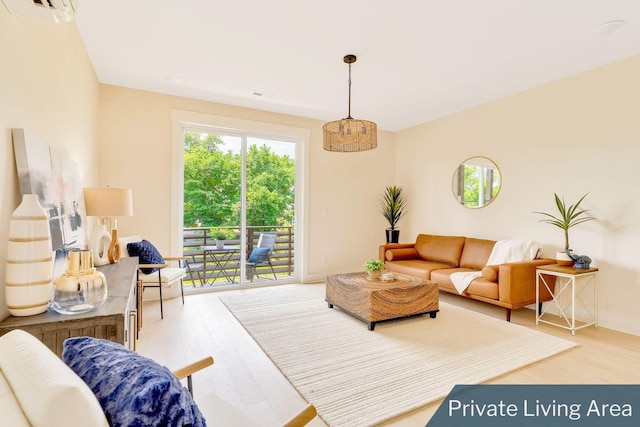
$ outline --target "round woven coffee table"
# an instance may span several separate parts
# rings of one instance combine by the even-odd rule
[[[438,290],[437,283],[414,277],[400,274],[396,274],[396,280],[390,282],[370,281],[365,272],[330,275],[326,277],[326,298],[329,308],[337,307],[368,324],[368,330],[373,331],[377,322],[429,313],[431,318],[435,318],[439,309]]]

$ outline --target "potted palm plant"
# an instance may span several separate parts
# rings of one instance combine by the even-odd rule
[[[406,200],[404,196],[402,187],[394,186],[387,186],[382,196],[381,205],[381,212],[385,218],[389,223],[390,227],[386,229],[386,239],[387,243],[398,243],[399,239],[399,230],[395,228],[398,222],[406,213]]]
[[[580,204],[584,200],[588,193],[581,197],[575,204],[567,206],[563,198],[554,193],[555,200],[559,215],[557,216],[543,212],[533,212],[545,216],[540,222],[548,223],[557,227],[563,230],[565,239],[564,252],[556,252],[556,262],[561,265],[572,265],[573,261],[567,252],[570,251],[569,233],[569,229],[579,224],[596,219],[587,215],[588,210],[580,208]]]

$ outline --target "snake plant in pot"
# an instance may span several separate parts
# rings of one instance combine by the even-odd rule
[[[579,224],[596,219],[596,218],[587,215],[588,210],[580,208],[580,204],[584,200],[588,193],[581,197],[575,204],[567,206],[563,198],[554,193],[556,205],[558,210],[558,216],[543,212],[533,212],[546,217],[539,222],[544,222],[555,226],[563,230],[565,239],[564,252],[556,252],[556,262],[561,265],[572,265],[573,261],[567,252],[570,252],[569,229]]]
[[[383,194],[381,202],[381,212],[385,218],[389,223],[390,227],[386,229],[386,239],[387,243],[398,243],[399,239],[399,230],[395,228],[398,222],[406,213],[406,200],[404,196],[402,187],[394,186],[387,186]]]

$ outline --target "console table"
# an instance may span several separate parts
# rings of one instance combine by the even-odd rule
[[[597,299],[597,278],[598,268],[580,269],[552,264],[536,267],[536,324],[541,322],[569,329],[574,336],[576,330],[593,325],[598,326]],[[549,320],[556,315],[543,310],[540,301],[540,285],[545,286],[553,298],[554,305],[558,310],[558,320]],[[582,323],[576,327],[576,307],[579,303],[589,314],[589,319],[579,319]],[[592,291],[592,306],[587,306],[582,298],[583,292]],[[555,292],[550,288],[544,276],[554,276],[558,279],[555,284]],[[564,303],[563,296],[570,293],[568,303]],[[582,288],[577,289],[578,282]],[[543,319],[544,314],[548,316]]]
[[[137,297],[136,274],[138,258],[121,258],[118,263],[97,268],[105,275],[107,280],[108,296],[103,306],[93,311],[75,315],[62,315],[50,308],[47,312],[33,316],[19,317],[9,316],[0,322],[0,336],[5,334],[14,329],[22,329],[37,337],[49,348],[61,357],[63,341],[68,338],[78,336],[88,336],[106,339],[120,343],[130,348],[135,349],[137,322]]]

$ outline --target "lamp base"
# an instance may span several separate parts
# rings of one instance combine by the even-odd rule
[[[107,252],[108,258],[110,263],[113,264],[118,262],[120,258],[120,246],[118,242],[117,235],[117,229],[112,229],[111,242]]]

